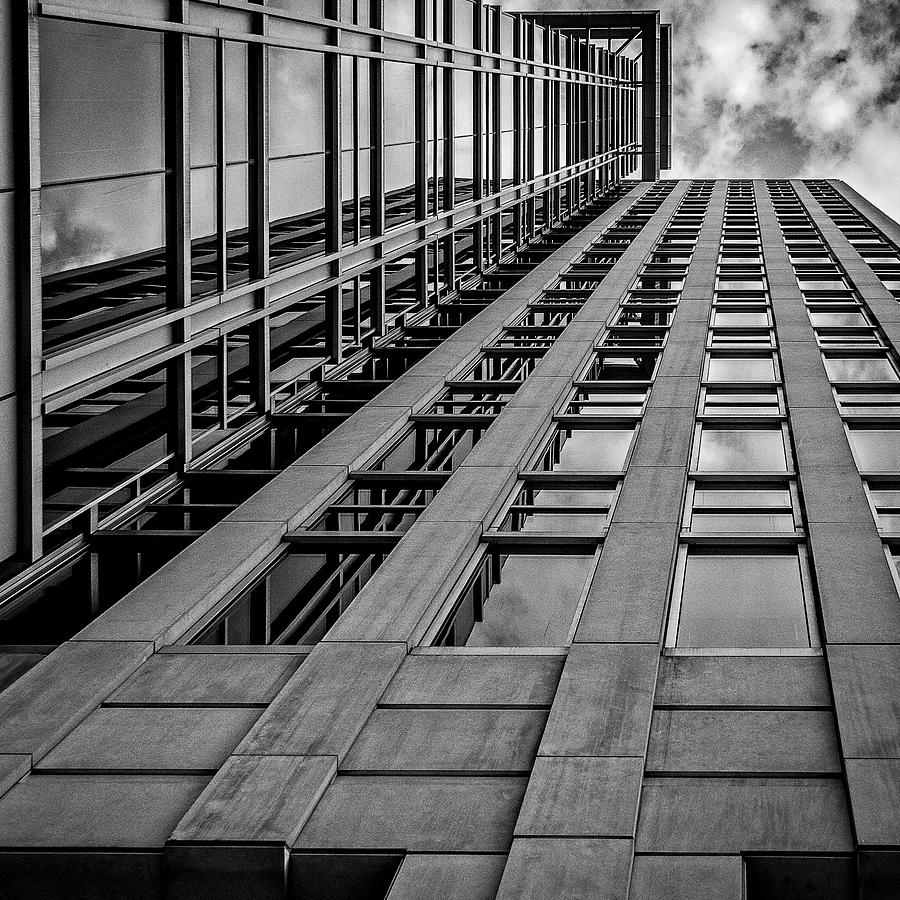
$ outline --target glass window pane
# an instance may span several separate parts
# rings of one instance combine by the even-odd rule
[[[799,560],[796,554],[756,553],[715,554],[690,552],[686,561],[677,639],[678,646],[704,648],[754,648],[809,647],[809,642]]]
[[[710,357],[708,372],[708,381],[740,382],[753,381],[770,382],[775,380],[774,360],[770,357],[758,358],[724,357],[714,357]]]
[[[43,182],[161,170],[164,164],[162,34],[141,30],[41,19],[40,24],[40,61],[41,173]]]
[[[762,471],[785,471],[787,467],[781,429],[729,429],[704,427],[701,432],[699,460],[698,464],[699,470],[745,472]]]
[[[592,556],[539,556],[511,555],[502,561],[501,580],[493,585],[484,604],[482,621],[476,623],[467,641],[466,646],[561,646],[565,643],[579,599],[593,562]]]
[[[825,357],[824,362],[829,379],[833,381],[898,381],[898,375],[888,359],[880,357],[866,358],[849,358]]]
[[[62,271],[161,248],[164,244],[164,175],[142,175],[137,176],[42,188],[41,196],[41,229],[42,271],[44,276]]]
[[[851,429],[849,433],[850,442],[858,468],[863,471],[884,472],[900,471],[900,430],[886,429]]]
[[[563,441],[558,458],[552,468],[558,471],[610,471],[623,469],[634,430],[594,429],[574,429],[563,433]]]
[[[269,151],[271,157],[278,157],[324,151],[324,79],[323,58],[321,54],[299,50],[270,47],[269,52]]]

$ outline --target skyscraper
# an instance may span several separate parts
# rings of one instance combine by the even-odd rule
[[[4,164],[9,359],[1,408],[8,460],[0,614],[0,888],[10,897],[473,898],[883,898],[900,892],[900,594],[900,418],[900,228],[840,181],[658,180],[670,159],[670,30],[655,13],[508,14],[473,0],[282,0],[274,2],[86,0],[4,11],[9,65],[0,78],[16,141]]]

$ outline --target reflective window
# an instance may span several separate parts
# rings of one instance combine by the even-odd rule
[[[702,408],[702,415],[777,415],[780,411],[777,389],[757,391],[747,391],[725,390],[721,388],[706,388]]]
[[[634,429],[569,429],[561,428],[555,435],[551,444],[542,457],[540,469],[557,471],[617,471],[623,469],[627,455],[634,433]]]
[[[786,487],[766,487],[754,488],[728,485],[706,486],[694,488],[692,498],[692,511],[689,526],[692,532],[793,532],[795,528],[791,494]]]
[[[810,646],[800,562],[797,552],[705,552],[689,550],[684,557],[676,642],[679,647],[704,648],[785,648]]]
[[[490,589],[483,606],[481,621],[478,616],[465,642],[467,646],[489,647],[494,646],[560,646],[565,644],[586,580],[593,564],[593,556],[510,555],[501,559],[500,578]]]
[[[597,533],[606,526],[610,506],[615,496],[615,489],[595,490],[563,485],[553,488],[544,487],[536,488],[526,485],[520,491],[499,525],[499,530],[581,533]]]
[[[900,429],[866,429],[850,428],[849,439],[858,468],[862,471],[883,472],[893,472],[900,471]]]
[[[898,375],[888,359],[881,357],[848,358],[842,357],[824,357],[826,371],[830,380],[835,381],[898,381]]]
[[[762,429],[728,428],[716,426],[703,426],[701,430],[698,460],[698,469],[702,471],[738,472],[771,471],[786,471],[787,466],[782,432],[780,428]]]
[[[741,327],[764,326],[768,325],[768,313],[764,311],[755,312],[751,311],[735,311],[735,312],[716,310],[713,317],[713,326],[718,327]]]
[[[734,382],[745,382],[749,381],[770,382],[775,381],[775,372],[774,361],[772,357],[749,357],[713,356],[709,359],[707,379],[711,381]]]

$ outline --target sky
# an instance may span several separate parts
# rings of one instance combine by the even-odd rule
[[[660,9],[663,21],[673,24],[673,165],[664,178],[719,177],[838,178],[848,183],[894,219],[900,220],[900,0],[663,0],[643,2],[616,0],[503,0],[503,9]]]

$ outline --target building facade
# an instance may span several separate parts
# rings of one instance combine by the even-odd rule
[[[3,162],[9,350],[0,413],[8,462],[0,607],[0,895],[13,897],[470,898],[890,898],[900,894],[900,361],[900,228],[841,181],[659,180],[670,159],[670,30],[655,13],[514,15],[472,0],[80,2],[0,10],[8,44],[1,93],[16,140]]]

